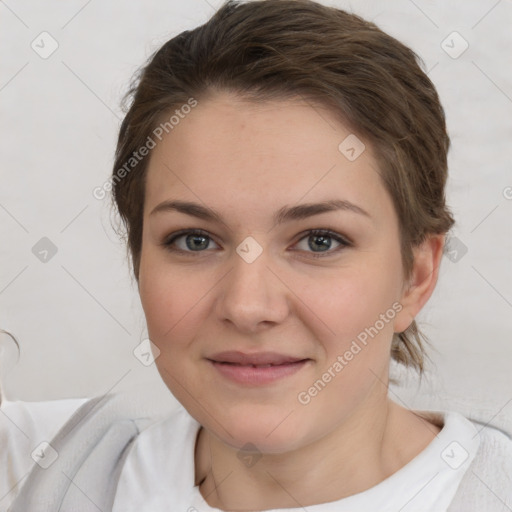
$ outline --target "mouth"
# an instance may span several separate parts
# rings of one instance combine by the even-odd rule
[[[298,360],[293,362],[288,363],[272,364],[244,364],[227,362],[219,361],[212,361],[212,362],[220,364],[238,366],[240,366],[258,368],[267,368],[277,366],[281,366],[293,364],[298,363],[304,361],[306,361],[306,359],[302,360]]]
[[[239,352],[224,352],[207,359],[220,375],[225,378],[236,383],[254,386],[268,384],[297,373],[309,363],[311,359],[272,353],[264,353],[246,354]]]

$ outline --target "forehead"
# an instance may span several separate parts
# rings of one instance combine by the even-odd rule
[[[258,103],[245,101],[228,94],[221,94],[201,102],[164,136],[152,151],[146,182],[145,216],[160,202],[172,198],[184,198],[205,203],[214,208],[233,209],[242,203],[254,212],[297,202],[302,199],[309,202],[338,196],[374,210],[390,205],[378,173],[378,167],[370,145],[357,136],[325,107],[298,100],[286,100]]]

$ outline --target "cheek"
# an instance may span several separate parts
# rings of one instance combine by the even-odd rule
[[[199,356],[192,341],[197,338],[197,330],[204,321],[202,310],[203,303],[201,299],[205,294],[208,288],[204,280],[198,279],[197,273],[174,268],[156,261],[150,262],[149,257],[141,267],[139,291],[142,305],[144,310],[149,337],[160,351],[155,363],[163,381],[176,398],[182,403],[188,403],[190,398],[185,390],[195,390],[194,394],[199,396],[201,392],[197,387],[196,363]]]
[[[188,269],[177,268],[161,262],[156,258],[147,257],[141,261],[141,268],[139,282],[139,292],[142,305],[146,318],[150,339],[159,345],[165,340],[172,337],[181,338],[185,329],[197,323],[196,315],[200,312],[200,304],[202,298],[208,289],[207,283],[199,277],[198,273]]]
[[[382,375],[388,365],[390,348],[394,330],[393,322],[401,305],[396,300],[396,290],[397,286],[393,267],[374,264],[356,272],[341,272],[339,279],[330,280],[328,291],[321,292],[318,287],[310,286],[309,302],[320,308],[316,313],[329,327],[329,335],[320,336],[320,330],[316,335],[322,342],[325,357],[319,368],[320,380],[332,382],[328,390],[317,402],[317,407],[325,406],[333,397],[344,396],[345,406],[349,407],[354,404],[364,395],[375,380],[375,375]],[[337,377],[324,373],[329,371]]]
[[[396,311],[391,308],[397,297],[397,286],[392,277],[391,269],[380,269],[374,266],[371,270],[367,268],[360,271],[342,271],[321,283],[313,281],[309,282],[304,288],[303,296],[307,298],[307,303],[314,311],[320,320],[328,326],[328,331],[339,340],[347,340],[355,336],[364,329],[373,325],[384,315],[388,317],[393,317]]]
[[[391,277],[392,269],[387,272],[377,266],[372,266],[372,271],[366,270],[359,272],[339,272],[340,277],[325,282],[323,288],[317,283],[309,282],[307,300],[309,304],[314,305],[318,318],[315,323],[318,327],[315,337],[321,342],[323,353],[316,371],[316,378],[307,383],[301,391],[299,403],[309,406],[303,410],[310,418],[315,418],[336,403],[338,411],[332,416],[333,420],[350,412],[385,374],[389,363],[389,354],[393,331],[393,320],[401,306],[395,300],[394,289],[396,285]],[[328,332],[322,325],[328,325]]]

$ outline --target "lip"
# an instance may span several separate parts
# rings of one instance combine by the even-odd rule
[[[272,383],[283,378],[293,375],[305,367],[312,360],[305,358],[291,356],[270,352],[264,352],[249,354],[232,351],[215,354],[212,358],[207,358],[209,362],[217,371],[223,377],[240,384],[252,386],[258,386]]]
[[[221,363],[230,363],[242,365],[265,365],[270,364],[275,365],[279,365],[298,362],[307,358],[276,353],[277,352],[264,352],[246,353],[238,351],[226,351],[215,354],[208,358],[209,360]]]

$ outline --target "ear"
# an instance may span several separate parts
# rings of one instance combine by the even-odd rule
[[[402,310],[395,316],[394,323],[394,332],[400,333],[406,330],[432,294],[436,286],[445,240],[445,234],[438,235],[429,235],[427,239],[419,246],[413,248],[414,259],[413,270],[409,281],[405,283],[401,299],[399,301],[402,306]]]

